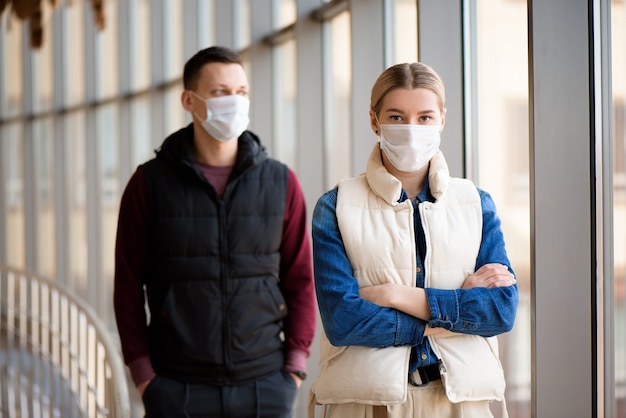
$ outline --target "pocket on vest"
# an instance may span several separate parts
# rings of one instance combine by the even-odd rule
[[[406,401],[410,347],[398,347],[376,348],[357,346],[350,346],[336,347],[331,345],[324,334],[321,341],[321,358],[328,359],[320,364],[320,373],[311,389],[317,403],[322,404],[360,403],[378,405],[389,405],[402,403]]]
[[[480,336],[460,334],[455,334],[448,336],[430,336],[429,340],[433,349],[442,362],[444,368],[442,378],[448,399],[452,402],[496,400],[500,401],[504,398],[505,384],[504,374],[498,353],[498,346],[496,337],[485,338]]]

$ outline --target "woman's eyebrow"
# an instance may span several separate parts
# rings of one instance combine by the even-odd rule
[[[403,110],[394,108],[388,108],[390,109],[386,109],[385,112],[402,113],[406,113]]]
[[[402,114],[407,113],[403,110],[394,108],[390,108],[383,111],[386,112],[400,113]],[[419,112],[417,113],[421,115],[424,114],[428,114],[435,113],[437,112],[433,109],[427,109]]]

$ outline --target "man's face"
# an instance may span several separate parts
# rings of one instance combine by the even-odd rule
[[[201,70],[198,78],[197,87],[194,92],[197,96],[190,94],[193,105],[193,109],[198,117],[202,119],[206,119],[206,108],[204,103],[198,96],[204,99],[230,95],[241,95],[247,97],[249,88],[246,73],[241,65],[234,63],[211,63],[205,65]]]

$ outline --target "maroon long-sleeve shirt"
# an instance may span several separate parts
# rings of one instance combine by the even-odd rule
[[[130,179],[123,194],[120,206],[115,256],[116,262],[115,271],[114,306],[124,359],[130,370],[134,383],[138,385],[153,378],[155,373],[151,365],[147,334],[147,320],[144,287],[142,280],[146,261],[149,200],[146,184],[141,170],[137,170]],[[286,349],[286,362],[284,368],[288,371],[306,371],[306,358],[310,355],[310,346],[314,338],[316,322],[316,314],[310,239],[308,233],[305,200],[296,174],[290,168],[288,180],[288,190],[281,247],[280,284],[288,306],[288,315],[284,322],[284,329]],[[202,170],[207,176],[211,176],[206,170]],[[220,183],[219,179],[215,178],[215,182]]]

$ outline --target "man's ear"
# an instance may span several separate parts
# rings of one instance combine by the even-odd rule
[[[441,122],[441,127],[440,132],[444,130],[443,129],[445,125],[445,119],[447,111],[447,110],[448,109],[444,108],[442,113]]]
[[[181,95],[181,103],[184,109],[190,112],[194,112],[194,102],[193,102],[191,93],[187,90],[184,90]]]

